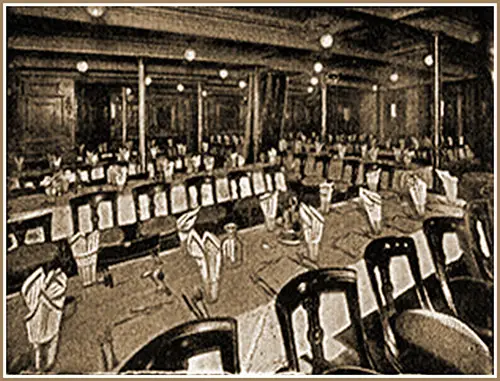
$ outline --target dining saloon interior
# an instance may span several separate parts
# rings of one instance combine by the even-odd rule
[[[6,6],[7,200],[4,263],[6,374],[250,374],[259,375],[494,374],[494,366],[494,86],[495,6],[397,7],[263,6]]]

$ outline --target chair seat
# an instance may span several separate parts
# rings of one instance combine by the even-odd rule
[[[59,254],[59,248],[56,244],[49,242],[30,245],[23,245],[7,254],[7,282],[8,292],[13,292],[19,289],[26,278],[38,268],[41,266],[47,265],[55,261]]]
[[[144,237],[159,235],[163,236],[173,234],[177,232],[177,228],[176,219],[172,216],[165,216],[163,217],[156,217],[140,223],[139,230],[139,234]]]
[[[119,227],[112,227],[112,228],[101,231],[100,235],[99,246],[102,247],[108,247],[118,245],[123,242],[125,238],[125,234],[123,230]]]
[[[417,351],[417,356],[408,356],[412,360],[421,353],[425,357],[434,359],[438,365],[434,368],[433,361],[428,361],[428,374],[437,373],[484,374],[493,374],[493,360],[485,343],[465,324],[452,316],[428,310],[419,309],[417,310],[406,310],[396,317],[394,322],[395,332],[410,348],[410,352]]]

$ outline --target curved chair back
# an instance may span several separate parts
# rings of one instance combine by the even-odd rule
[[[225,372],[235,374],[240,372],[238,350],[237,327],[236,319],[228,318],[211,318],[213,319],[200,320],[188,322],[173,328],[159,335],[146,344],[117,367],[117,373],[132,371],[179,371],[188,369],[188,359],[199,354],[219,350],[221,355],[222,367]]]
[[[90,205],[90,217],[92,225],[92,230],[100,229],[99,227],[102,216],[99,216],[99,205],[104,202],[111,202],[112,213],[111,217],[113,226],[118,226],[117,192],[113,191],[100,191],[75,197],[70,200],[70,204],[72,212],[74,233],[78,232],[81,227],[80,213],[79,212],[80,208],[86,205]]]
[[[169,189],[170,184],[162,183],[154,183],[139,186],[132,189],[132,193],[138,222],[143,221],[163,215],[168,215],[169,210],[168,206],[169,204],[168,199],[170,194]],[[164,211],[157,210],[155,203],[155,197],[164,193],[166,202],[164,206]],[[147,201],[143,200],[144,195],[147,199]],[[148,203],[144,205],[144,201]]]
[[[465,216],[465,222],[466,230],[469,235],[469,242],[470,248],[475,258],[484,279],[491,281],[495,280],[493,271],[494,267],[494,220],[493,205],[489,200],[485,199],[470,201],[467,206]],[[488,253],[485,253],[481,243],[483,237],[487,247]]]
[[[324,357],[323,340],[324,331],[321,326],[319,317],[320,295],[326,292],[338,292],[344,294],[348,309],[350,319],[355,332],[361,366],[372,369],[373,365],[368,350],[361,317],[357,287],[357,275],[355,270],[344,268],[329,268],[309,271],[301,274],[289,281],[280,291],[276,300],[276,309],[282,333],[289,370],[294,371],[300,371],[294,337],[294,330],[292,322],[292,314],[299,306],[303,306],[307,314],[308,330],[307,337],[312,353],[313,374],[319,374],[332,367]]]
[[[394,288],[391,280],[390,265],[392,258],[399,257],[406,257],[409,263],[411,275],[415,282],[415,286],[419,307],[428,310],[434,310],[424,286],[422,276],[420,270],[416,247],[413,238],[409,237],[398,237],[391,236],[380,238],[373,241],[366,247],[364,257],[370,281],[380,313],[385,348],[389,350],[390,355],[389,360],[397,358],[398,352],[397,344],[395,341],[395,336],[390,323],[391,319],[397,312],[393,294]],[[376,275],[375,269],[377,268],[380,274],[381,286]],[[398,368],[397,363],[394,367]]]

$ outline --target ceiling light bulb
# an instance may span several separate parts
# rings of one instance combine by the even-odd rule
[[[196,51],[194,49],[190,48],[189,48],[185,50],[184,55],[185,59],[190,62],[192,62],[196,57]]]
[[[148,75],[145,79],[145,85],[147,86],[151,85],[152,81],[152,78],[149,76]]]
[[[203,90],[201,93],[202,97],[207,97],[208,94],[206,90]]]
[[[390,80],[393,82],[397,82],[399,78],[399,76],[396,72],[390,75]]]
[[[315,86],[319,83],[319,79],[316,77],[312,77],[310,80],[311,85]]]
[[[87,62],[85,61],[79,61],[77,64],[77,70],[82,73],[88,72],[87,71],[89,67]]]
[[[227,70],[225,69],[221,69],[219,72],[219,74],[222,79],[226,79],[227,78],[229,74]]]
[[[333,36],[329,33],[328,33],[321,36],[320,41],[321,46],[326,49],[332,47],[333,43]]]
[[[373,92],[377,92],[378,90],[378,85],[374,84],[372,87]]]
[[[430,67],[431,66],[434,64],[433,56],[431,54],[427,55],[424,59],[424,63],[428,66]]]
[[[313,93],[314,89],[312,86],[308,86],[307,91],[309,94]]]
[[[239,88],[242,89],[246,88],[247,87],[247,83],[243,80],[240,80],[238,84]]]
[[[90,6],[88,7],[87,8],[87,12],[93,17],[98,18],[102,16],[105,13],[106,7],[102,6]]]
[[[316,62],[314,65],[314,71],[317,73],[321,73],[323,69],[323,64],[320,62]]]
[[[183,84],[181,83],[177,85],[177,89],[179,92],[183,92],[184,90],[185,89]]]
[[[131,88],[127,88],[126,90],[126,94],[129,95],[133,94],[132,93],[132,89]]]

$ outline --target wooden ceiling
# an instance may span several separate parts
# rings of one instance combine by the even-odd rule
[[[305,87],[313,71],[313,63],[320,60],[325,67],[327,75],[340,77],[340,85],[369,88],[374,84],[389,87],[398,87],[429,83],[432,79],[432,69],[425,66],[423,58],[433,50],[434,33],[440,33],[443,81],[455,81],[474,77],[487,68],[489,49],[493,44],[494,6],[412,7],[341,7],[333,5],[317,7],[287,6],[216,7],[183,6],[105,7],[102,17],[92,17],[87,7],[7,7],[7,30],[10,67],[35,68],[45,67],[73,72],[75,59],[83,57],[91,62],[89,76],[132,78],[137,74],[135,57],[144,57],[148,65],[148,71],[158,75],[189,75],[216,81],[219,67],[230,67],[233,82],[255,67],[261,67],[289,72],[293,83]],[[327,50],[320,46],[319,39],[325,32],[333,35],[333,46]],[[189,63],[183,59],[184,50],[189,47],[195,48],[197,54],[196,61]],[[389,81],[389,75],[395,71],[399,72],[399,79],[396,84]],[[36,53],[32,59],[26,59],[26,52]]]

